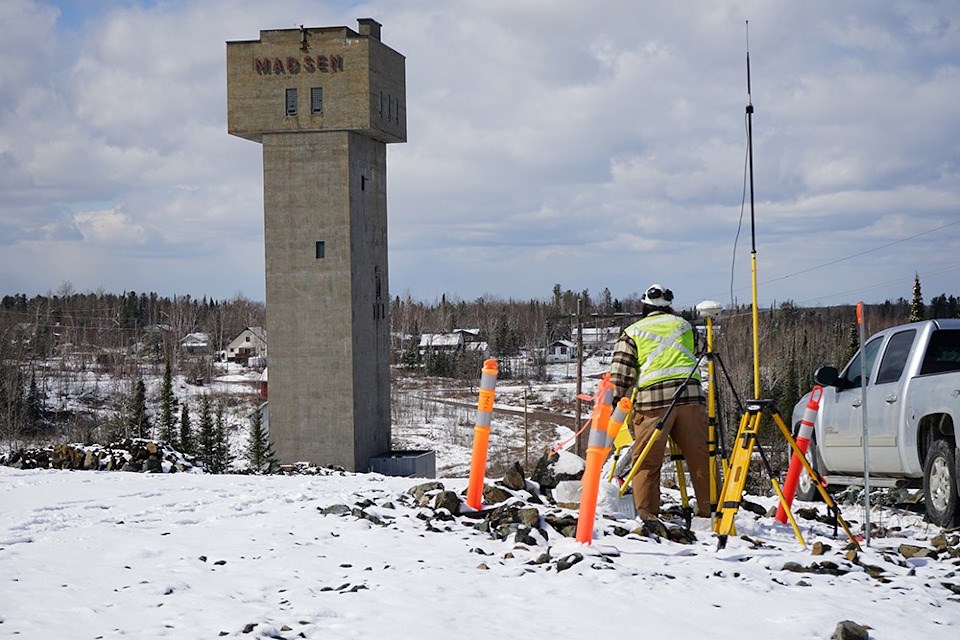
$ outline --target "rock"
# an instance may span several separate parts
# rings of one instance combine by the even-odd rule
[[[491,505],[502,503],[513,497],[511,493],[500,487],[489,485],[484,485],[483,492],[483,503]]]
[[[327,507],[318,507],[318,510],[324,515],[342,515],[346,514],[351,513],[352,509],[348,506],[344,504],[337,504]]]
[[[748,511],[757,515],[764,516],[766,515],[766,509],[760,505],[747,500],[743,500],[741,504],[741,509]]]
[[[434,498],[434,510],[445,509],[450,513],[454,515],[459,514],[461,505],[461,500],[455,491],[444,491],[438,492]]]
[[[867,628],[849,620],[844,620],[838,624],[830,640],[869,640],[869,635]]]
[[[412,495],[415,500],[419,503],[428,492],[444,490],[444,485],[440,482],[435,481],[433,482],[429,482],[417,485],[407,490],[408,494]]]
[[[550,491],[556,487],[559,482],[566,480],[580,480],[585,466],[583,459],[569,452],[563,451],[555,453],[547,453],[539,459],[530,480],[539,484],[542,494],[550,497]]]
[[[641,518],[643,524],[642,531],[642,535],[649,537],[653,536],[670,539],[670,532],[664,523],[658,519],[654,518]]]
[[[523,470],[519,462],[515,462],[504,477],[503,482],[504,486],[515,491],[526,490],[526,482]]]
[[[898,548],[898,552],[905,558],[923,558],[935,556],[935,552],[930,549],[908,544],[901,544]]]
[[[583,560],[582,554],[578,553],[573,553],[562,558],[558,559],[556,564],[558,572],[568,569]]]
[[[691,530],[684,527],[676,526],[670,526],[668,532],[668,536],[671,541],[682,544],[694,544],[697,540],[695,533]]]
[[[858,555],[857,551],[853,550],[849,550],[844,553],[845,559],[852,563],[858,563]]]
[[[576,516],[568,515],[548,514],[544,516],[544,521],[552,528],[563,536],[573,538],[576,534],[577,520]]]
[[[147,473],[162,473],[162,464],[159,458],[155,456],[149,456],[145,462],[144,467],[144,471]]]
[[[784,571],[788,571],[796,573],[809,573],[810,571],[807,567],[795,562],[788,562],[784,564],[783,569]]]
[[[942,533],[934,537],[930,542],[931,546],[936,549],[941,550],[946,549],[949,545],[946,536]]]
[[[823,542],[817,541],[812,545],[811,554],[815,556],[820,556],[824,555],[825,551],[829,550],[829,546],[825,545]]]
[[[794,511],[795,516],[802,518],[806,520],[815,520],[818,518],[819,514],[816,508],[804,507],[805,508],[800,508]]]

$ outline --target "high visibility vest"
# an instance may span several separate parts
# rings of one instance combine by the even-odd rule
[[[654,313],[629,326],[624,332],[633,339],[637,349],[638,375],[636,386],[642,388],[664,380],[685,378],[693,371],[692,379],[701,380],[699,368],[695,366],[698,359],[693,355],[694,339],[692,326],[683,318],[665,313]]]

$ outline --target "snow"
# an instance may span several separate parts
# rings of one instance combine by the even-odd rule
[[[799,520],[809,546],[818,541],[832,547],[820,558],[798,544],[790,528],[741,510],[736,520],[738,532],[721,551],[706,519],[693,519],[697,542],[689,545],[614,531],[640,526],[636,520],[610,518],[601,499],[593,545],[582,545],[551,530],[534,545],[496,539],[474,528],[475,518],[440,519],[432,509],[417,505],[407,491],[426,480],[345,473],[267,476],[18,470],[0,467],[0,489],[4,507],[0,522],[0,637],[43,638],[265,638],[549,638],[604,637],[739,638],[745,637],[828,638],[842,619],[868,625],[874,639],[956,638],[960,624],[960,601],[943,583],[958,584],[956,558],[905,559],[896,551],[902,542],[927,547],[938,531],[913,513],[887,508],[870,516],[889,531],[861,553],[858,561],[883,568],[884,583],[843,557],[846,540],[815,520]],[[784,571],[787,561],[808,566],[826,560],[850,571],[845,576]],[[363,511],[382,525],[353,513],[324,515],[323,509],[339,504]],[[442,478],[446,489],[463,492],[467,480]],[[581,553],[585,559],[562,571],[557,561]],[[845,506],[847,521],[859,520],[858,507]],[[664,502],[676,501],[676,492],[664,488]],[[750,498],[769,509],[770,498]]]

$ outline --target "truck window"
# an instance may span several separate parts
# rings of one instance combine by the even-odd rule
[[[960,370],[960,330],[935,330],[932,335],[921,368],[920,375]]]
[[[848,365],[838,380],[840,388],[844,389],[861,386],[861,352],[858,352]],[[880,345],[882,341],[882,337],[876,337],[865,344],[864,351],[866,354],[866,361],[867,381],[869,384],[869,374],[873,367]]]
[[[901,376],[915,338],[916,330],[911,329],[894,334],[887,343],[877,376],[876,384],[895,382],[899,380]]]

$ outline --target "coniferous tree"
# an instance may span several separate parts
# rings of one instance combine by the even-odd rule
[[[263,424],[261,407],[255,407],[251,417],[251,426],[250,441],[247,452],[247,459],[254,473],[271,473],[278,462],[271,443],[269,439],[269,435]]]
[[[188,404],[185,399],[181,407],[179,437],[179,447],[182,452],[188,454],[195,454],[195,446],[190,419]]]
[[[197,454],[208,470],[212,470],[213,468],[215,453],[215,445],[214,424],[209,397],[205,395],[201,401],[200,418],[198,431]]]
[[[913,296],[911,301],[908,322],[914,322],[923,320],[925,317],[925,310],[923,300],[919,276],[916,272],[913,288]]]
[[[214,448],[212,465],[212,470],[216,473],[225,473],[232,462],[226,428],[223,402],[219,402],[216,410],[214,434]]]
[[[28,432],[34,432],[39,428],[42,411],[42,399],[37,384],[35,372],[32,372],[30,381],[29,390],[26,397],[26,403],[24,415],[24,425]]]
[[[146,400],[146,391],[145,384],[142,379],[138,379],[135,385],[128,416],[129,422],[129,433],[131,437],[142,438],[147,438],[150,434],[150,421],[147,413]]]
[[[177,447],[177,420],[176,415],[177,401],[173,391],[172,374],[172,369],[169,357],[166,361],[163,380],[160,393],[159,437],[173,446]]]

